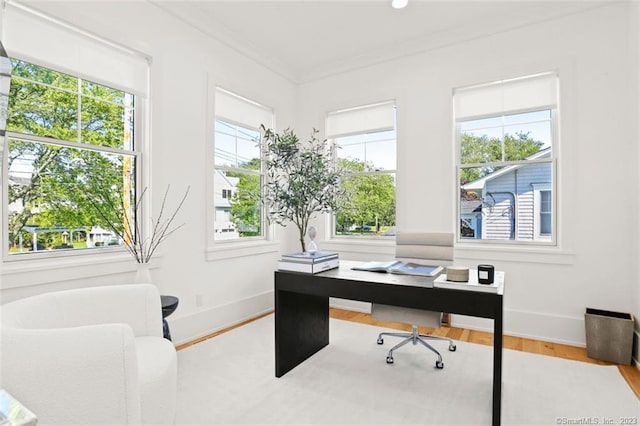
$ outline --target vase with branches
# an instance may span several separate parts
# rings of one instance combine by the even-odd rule
[[[188,187],[176,207],[169,211],[167,207],[167,201],[171,186],[167,186],[157,217],[153,219],[149,234],[144,233],[141,221],[143,202],[148,188],[143,189],[137,198],[130,198],[117,188],[112,190],[102,191],[90,199],[90,203],[108,229],[117,236],[138,264],[147,266],[160,244],[185,224],[174,225],[174,222],[188,195],[190,187]]]
[[[343,172],[334,166],[335,147],[324,140],[317,139],[318,130],[313,129],[309,140],[303,144],[295,133],[287,128],[280,134],[261,126],[263,134],[262,152],[265,162],[267,181],[263,188],[261,199],[268,209],[268,221],[285,226],[291,222],[298,228],[299,240],[302,251],[306,251],[305,236],[309,227],[309,220],[317,213],[334,211],[337,207],[340,191],[339,183]]]

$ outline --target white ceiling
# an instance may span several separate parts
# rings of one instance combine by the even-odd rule
[[[574,13],[601,5],[593,1],[557,1],[545,0],[533,1],[511,0],[489,1],[479,0],[471,1],[451,0],[445,1],[423,0],[410,0],[407,8],[399,10],[392,9],[390,0],[325,0],[253,1],[239,0],[181,1],[149,0],[154,4],[202,31],[253,58],[298,84],[333,73],[368,65],[401,56],[408,55],[466,39],[490,34]]]
[[[519,0],[410,0],[406,9],[396,10],[391,7],[391,0],[231,0],[102,0],[81,1],[19,0],[62,19],[82,16],[82,22],[93,22],[92,28],[96,29],[112,23],[99,22],[100,11],[106,8],[128,8],[134,13],[143,13],[145,6],[159,8],[256,61],[295,83],[303,83],[335,73],[369,65],[474,38],[488,35],[583,11],[616,0],[539,0],[535,1]]]

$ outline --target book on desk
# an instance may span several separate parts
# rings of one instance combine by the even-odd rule
[[[397,260],[393,261],[381,262],[371,261],[352,267],[353,270],[376,272],[384,272],[405,275],[414,275],[418,276],[431,277],[435,276],[443,270],[442,266],[434,265],[427,265],[410,262],[404,262]]]
[[[278,262],[278,269],[281,270],[308,273],[313,274],[324,271],[337,268],[339,267],[339,258],[337,252],[332,252],[316,251],[314,252],[301,252],[282,255],[280,260]]]

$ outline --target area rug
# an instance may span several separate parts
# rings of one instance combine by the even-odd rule
[[[178,400],[176,425],[491,425],[492,365],[492,347],[456,341],[457,351],[449,352],[445,341],[441,346],[445,368],[435,369],[435,355],[421,347],[407,345],[395,353],[395,364],[386,364],[385,357],[393,338],[379,346],[375,341],[382,328],[334,319],[330,319],[330,344],[281,378],[274,377],[274,321],[271,315],[178,352]],[[509,425],[603,424],[608,420],[620,425],[622,418],[640,418],[640,403],[614,366],[602,366],[509,350],[503,350],[503,393],[502,424]]]

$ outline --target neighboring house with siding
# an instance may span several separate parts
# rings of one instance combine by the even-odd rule
[[[214,225],[215,239],[221,240],[224,239],[232,239],[239,238],[239,234],[237,229],[231,218],[231,202],[233,195],[237,190],[239,178],[235,177],[228,177],[222,170],[216,170],[216,176],[214,180],[214,200],[215,212]]]
[[[551,241],[552,231],[552,163],[533,163],[521,165],[508,166],[461,186],[470,194],[475,195],[474,199],[461,200],[460,212],[463,226],[468,232],[463,234],[463,238],[476,238],[500,240],[539,241]],[[549,158],[550,148],[546,148],[528,159]]]

